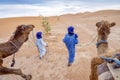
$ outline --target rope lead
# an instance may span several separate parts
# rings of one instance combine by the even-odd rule
[[[89,42],[85,44],[81,45],[79,45],[81,48],[87,46],[88,46],[94,42],[98,36],[96,34],[94,38],[92,38],[94,39]]]

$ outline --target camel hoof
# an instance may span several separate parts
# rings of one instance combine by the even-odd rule
[[[31,80],[32,79],[32,75],[28,75],[25,80]]]

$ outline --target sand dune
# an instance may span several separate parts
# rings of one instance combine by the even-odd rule
[[[29,39],[16,54],[16,63],[14,68],[21,68],[23,72],[27,74],[31,74],[33,76],[32,80],[89,80],[90,68],[90,62],[93,57],[97,56],[95,44],[97,42],[95,41],[88,46],[86,46],[80,47],[80,44],[84,45],[91,41],[95,36],[97,34],[96,29],[96,25],[95,27],[96,22],[103,20],[107,20],[110,22],[116,22],[116,26],[111,29],[111,33],[109,36],[108,43],[109,41],[109,52],[120,50],[120,43],[119,45],[120,39],[120,10],[102,10],[104,11],[99,11],[91,13],[90,12],[86,13],[64,15],[60,16],[48,17],[49,22],[51,26],[51,35],[47,36],[48,35],[44,35],[44,40],[48,43],[49,47],[48,49],[49,51],[47,55],[42,61],[40,60],[39,59],[39,54],[34,43],[32,38],[30,36]],[[44,31],[44,27],[43,29],[41,22],[42,22],[42,17],[38,16],[39,17],[28,17],[8,18],[1,18],[0,21],[0,42],[4,42],[7,41],[14,31],[18,25],[23,24],[32,24],[36,27],[34,31],[34,35],[37,31]],[[69,25],[73,25],[75,28],[75,32],[78,34],[79,38],[79,45],[75,48],[77,48],[76,53],[75,61],[72,67],[67,67],[67,51],[65,46],[62,41],[63,38],[67,30],[67,28]],[[0,80],[23,80],[21,77],[14,75],[0,75]],[[4,66],[10,67],[11,61],[12,56],[8,57],[9,58],[4,59]],[[29,35],[32,36],[32,34]]]

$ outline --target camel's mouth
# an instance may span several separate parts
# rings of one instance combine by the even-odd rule
[[[29,34],[32,30],[33,32],[33,29],[36,27],[33,25],[27,25],[25,29],[24,28],[25,33]]]
[[[30,25],[30,26],[33,30],[35,27],[34,25]]]
[[[36,27],[33,25],[29,25],[28,24],[30,31],[34,31],[32,30]]]
[[[27,31],[28,36],[31,32],[33,32],[33,31],[35,27],[34,25],[28,25],[28,33]],[[26,42],[29,38],[30,37],[27,37],[25,41]],[[33,36],[33,35],[32,34],[32,36]]]

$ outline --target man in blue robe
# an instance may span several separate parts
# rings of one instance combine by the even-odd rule
[[[68,58],[68,66],[71,66],[74,60],[75,54],[75,45],[78,44],[78,35],[74,33],[74,28],[75,27],[72,26],[68,27],[68,32],[65,36],[63,40],[63,41],[65,44],[68,50],[69,55]]]
[[[40,57],[41,60],[42,58],[46,53],[46,48],[44,47],[47,47],[47,44],[43,41],[42,36],[42,32],[37,32],[36,35],[36,45],[39,51]]]

